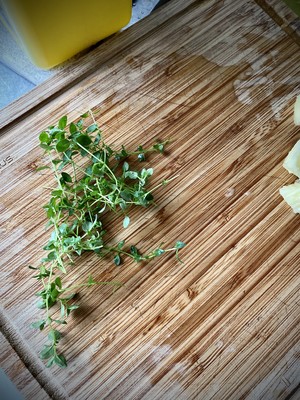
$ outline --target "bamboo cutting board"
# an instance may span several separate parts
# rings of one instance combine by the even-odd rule
[[[299,248],[300,220],[283,201],[277,190],[295,179],[282,168],[283,159],[299,137],[299,129],[293,125],[293,103],[300,90],[299,20],[278,1],[179,1],[174,0],[140,23],[109,40],[6,109],[1,114],[0,161],[1,194],[0,204],[1,242],[1,348],[6,348],[1,357],[1,365],[26,398],[85,399],[296,399],[300,397],[299,266]],[[34,171],[43,161],[37,138],[39,132],[66,114],[72,120],[89,109],[93,110],[109,144],[132,147],[151,144],[155,139],[172,139],[167,155],[151,157],[154,168],[153,184],[179,173],[178,178],[156,192],[157,206],[133,213],[131,226],[125,232],[116,225],[120,237],[144,250],[154,247],[163,241],[170,246],[178,239],[188,243],[182,252],[183,266],[170,256],[163,256],[143,266],[129,262],[117,268],[112,263],[87,254],[69,276],[71,282],[89,275],[122,282],[122,286],[114,292],[108,287],[83,289],[80,298],[81,307],[64,329],[63,347],[70,365],[65,369],[46,369],[37,356],[45,335],[31,329],[30,324],[38,315],[35,293],[39,288],[27,266],[38,262],[43,255],[42,247],[49,237],[44,228],[46,218],[41,207],[47,200],[47,191],[42,187],[52,185],[48,172]],[[10,360],[16,358],[15,369]]]

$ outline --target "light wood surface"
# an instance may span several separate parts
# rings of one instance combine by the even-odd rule
[[[14,160],[0,170],[1,190],[0,210],[1,238],[0,248],[1,270],[1,324],[5,337],[23,361],[28,356],[31,373],[51,397],[59,399],[275,399],[300,398],[299,292],[299,219],[283,201],[278,192],[280,187],[296,180],[282,168],[283,159],[299,137],[299,129],[293,125],[293,103],[300,90],[300,51],[298,42],[266,12],[261,1],[184,1],[177,0],[110,41],[115,52],[110,53],[109,41],[77,63],[66,81],[53,79],[53,92],[44,85],[40,88],[43,101],[27,111],[18,120],[3,127],[0,136],[1,160],[9,156]],[[96,278],[121,281],[124,285],[114,292],[109,287],[86,289],[81,292],[81,307],[64,329],[63,347],[70,363],[67,369],[45,369],[36,355],[45,337],[28,327],[37,314],[35,293],[39,288],[26,266],[37,263],[43,254],[42,247],[49,234],[43,229],[46,219],[41,206],[46,202],[47,192],[42,186],[51,185],[49,174],[34,171],[41,162],[42,154],[38,146],[38,133],[66,113],[73,120],[89,108],[94,111],[108,143],[135,147],[150,144],[157,138],[172,140],[165,157],[156,154],[151,160],[154,170],[153,184],[179,173],[179,178],[156,192],[157,206],[147,210],[133,212],[131,226],[124,232],[120,226],[120,219],[114,218],[119,237],[134,243],[143,251],[164,241],[168,246],[180,239],[188,244],[182,251],[183,266],[169,255],[143,265],[127,262],[121,267],[89,255],[84,256],[69,276],[71,282],[91,274]],[[14,334],[18,340],[14,348]]]

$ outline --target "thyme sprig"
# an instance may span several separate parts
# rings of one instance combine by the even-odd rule
[[[75,257],[86,251],[94,252],[102,258],[112,253],[115,266],[121,265],[124,257],[129,257],[137,262],[150,260],[168,252],[174,252],[180,262],[178,251],[186,245],[178,240],[173,247],[164,249],[162,245],[146,254],[141,254],[133,244],[127,250],[124,239],[115,245],[108,245],[105,240],[106,231],[103,222],[104,212],[111,211],[123,214],[123,229],[127,228],[131,222],[129,212],[132,206],[148,207],[154,203],[153,190],[168,183],[175,177],[162,181],[156,188],[148,189],[149,178],[153,175],[153,168],[132,168],[129,160],[133,157],[143,163],[146,159],[146,154],[153,152],[163,153],[168,141],[155,143],[149,148],[138,147],[136,151],[129,151],[124,145],[118,152],[104,142],[101,131],[91,112],[82,115],[77,122],[71,122],[67,127],[67,116],[62,117],[55,126],[51,126],[39,134],[40,146],[50,162],[37,170],[51,169],[56,186],[48,189],[51,193],[48,203],[43,206],[48,219],[47,228],[51,228],[50,240],[43,248],[47,253],[38,267],[30,266],[35,272],[34,278],[41,282],[43,288],[35,294],[40,298],[38,307],[46,310],[44,318],[33,323],[32,327],[43,331],[47,326],[48,334],[48,342],[40,353],[40,357],[45,360],[48,367],[54,364],[64,368],[67,364],[66,359],[62,353],[58,352],[58,345],[61,339],[59,326],[67,324],[69,314],[80,306],[74,302],[76,291],[81,288],[97,285],[110,285],[115,288],[122,285],[118,282],[95,281],[91,275],[85,282],[69,286],[63,284],[63,277],[67,274],[69,266],[73,264]],[[87,125],[88,117],[92,117],[92,123]],[[56,305],[55,311],[50,309]]]

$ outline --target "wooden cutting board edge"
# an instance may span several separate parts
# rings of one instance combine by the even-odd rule
[[[12,321],[9,320],[4,309],[0,306],[0,329],[1,333],[14,351],[38,385],[45,391],[50,398],[63,400],[69,398],[63,387],[53,380],[51,374],[44,366],[42,362],[30,349],[19,333],[17,328]]]

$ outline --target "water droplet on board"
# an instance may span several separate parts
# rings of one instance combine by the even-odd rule
[[[234,195],[235,191],[235,189],[233,188],[228,188],[225,193],[225,197],[229,198],[230,197]]]

